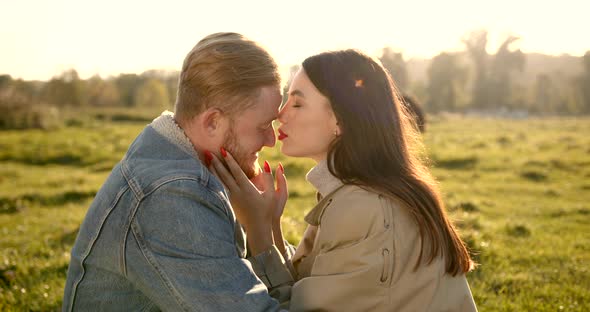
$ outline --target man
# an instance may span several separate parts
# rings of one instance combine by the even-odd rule
[[[279,309],[279,303],[268,295],[268,291],[290,284],[292,279],[282,257],[266,233],[248,233],[249,250],[253,256],[246,260],[244,232],[237,222],[226,192],[220,182],[205,166],[213,157],[210,152],[219,153],[222,147],[231,153],[250,178],[257,172],[257,153],[264,146],[274,147],[275,139],[272,122],[277,116],[281,98],[279,90],[280,80],[276,64],[267,52],[255,43],[236,33],[216,33],[201,40],[186,57],[182,68],[174,114],[164,113],[144,129],[131,145],[121,162],[117,164],[95,198],[81,227],[72,252],[65,290],[63,310],[140,311],[274,311]]]

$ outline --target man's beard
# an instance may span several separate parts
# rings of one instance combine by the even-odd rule
[[[231,125],[224,139],[223,147],[231,154],[238,164],[242,170],[249,179],[253,177],[257,174],[257,169],[256,162],[249,162],[250,157],[251,159],[251,154],[244,150],[239,144],[232,125]]]

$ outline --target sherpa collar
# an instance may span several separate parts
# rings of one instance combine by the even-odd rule
[[[164,111],[160,116],[154,119],[150,125],[154,130],[174,144],[192,156],[199,161],[199,156],[189,139],[184,132],[184,131],[176,122],[174,118],[174,113],[168,111]]]

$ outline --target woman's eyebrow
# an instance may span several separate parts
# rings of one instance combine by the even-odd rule
[[[302,98],[305,98],[304,93],[302,91],[295,89],[297,90],[294,90],[290,91],[289,95],[294,96],[298,96]]]

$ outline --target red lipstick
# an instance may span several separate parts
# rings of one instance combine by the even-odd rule
[[[288,135],[284,133],[280,128],[278,131],[279,132],[278,139],[278,140],[282,140],[288,137]]]

